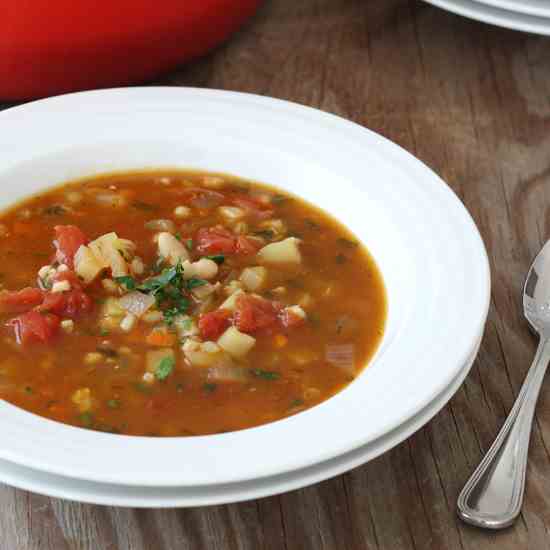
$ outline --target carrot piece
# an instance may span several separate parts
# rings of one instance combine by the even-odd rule
[[[276,334],[273,339],[274,343],[275,346],[281,348],[287,345],[288,341],[288,339],[285,335],[281,334]]]
[[[174,334],[170,333],[166,330],[153,329],[146,337],[146,343],[153,346],[165,347],[169,347],[174,345],[176,341],[176,338]]]

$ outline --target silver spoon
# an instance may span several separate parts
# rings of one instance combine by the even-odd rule
[[[512,524],[521,511],[525,482],[529,441],[537,400],[550,357],[550,242],[548,240],[535,259],[528,272],[523,291],[523,302],[524,314],[533,330],[539,335],[539,345],[532,364],[510,413],[491,447],[460,493],[457,504],[459,517],[468,523],[484,528],[497,529],[506,527]]]

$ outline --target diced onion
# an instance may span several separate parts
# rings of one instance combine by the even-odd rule
[[[209,381],[224,382],[247,382],[247,370],[241,367],[230,365],[221,365],[209,368],[207,372],[207,378]]]
[[[117,193],[112,193],[106,192],[104,193],[99,193],[95,195],[96,201],[102,204],[115,207],[121,207],[126,206],[127,201],[126,201],[125,197]]]
[[[333,345],[329,344],[325,346],[325,357],[326,361],[339,368],[351,374],[353,374],[355,370],[354,365],[354,344],[347,344]]]
[[[172,220],[168,219],[154,219],[156,220],[151,220],[145,223],[145,228],[156,231],[165,231],[171,233],[176,233],[176,228],[175,224]]]
[[[138,291],[132,291],[119,299],[119,305],[126,311],[138,317],[140,317],[152,307],[155,303],[155,298],[151,295],[142,293]]]

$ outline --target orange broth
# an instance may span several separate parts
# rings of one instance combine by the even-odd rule
[[[321,403],[348,385],[368,363],[382,338],[386,316],[386,296],[381,274],[365,247],[338,221],[316,207],[279,189],[229,176],[197,172],[157,171],[106,175],[68,183],[24,200],[0,215],[0,312],[2,346],[0,350],[0,397],[28,411],[75,426],[128,435],[163,436],[205,435],[243,429],[278,420]],[[129,274],[114,278],[109,267],[104,267],[93,280],[82,284],[82,292],[91,298],[92,308],[68,318],[54,308],[40,314],[60,324],[48,336],[18,334],[10,320],[26,313],[12,309],[9,291],[41,286],[43,295],[52,294],[52,276],[60,270],[52,241],[56,226],[77,226],[86,237],[86,243],[111,232],[131,242],[134,249],[121,253]],[[208,255],[218,270],[208,281],[199,276],[189,279],[181,261],[159,260],[159,245],[155,237],[163,229],[186,247],[191,264]],[[132,316],[115,305],[121,297],[141,287],[144,295],[155,293],[156,304],[141,316]],[[299,250],[300,262],[264,261],[261,251],[265,246],[285,241]],[[227,246],[246,248],[238,252],[205,252],[204,246],[216,248],[207,230],[197,241],[198,230],[221,225]],[[238,345],[254,343],[247,353],[228,351],[217,343],[221,333],[232,327],[238,332]],[[199,320],[216,310],[237,290],[245,296],[237,299],[237,310],[225,309],[221,317],[206,317],[201,332]],[[47,274],[37,284],[37,273],[45,265]],[[243,269],[253,267],[252,277],[242,279]],[[158,287],[172,275],[173,286]],[[155,290],[142,285],[153,278]],[[194,295],[202,287],[203,297]]]

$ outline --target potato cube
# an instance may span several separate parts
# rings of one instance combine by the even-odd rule
[[[257,257],[261,263],[276,265],[297,265],[301,263],[301,255],[298,244],[300,243],[300,240],[294,237],[289,237],[284,240],[266,245],[258,252]]]
[[[245,288],[249,291],[254,292],[261,290],[265,285],[267,278],[268,273],[266,268],[262,266],[258,266],[254,267],[248,267],[243,270],[239,279],[243,284]]]
[[[256,341],[252,336],[241,332],[236,328],[232,326],[227,329],[220,337],[218,340],[218,345],[233,357],[239,359],[244,358],[254,346]]]

